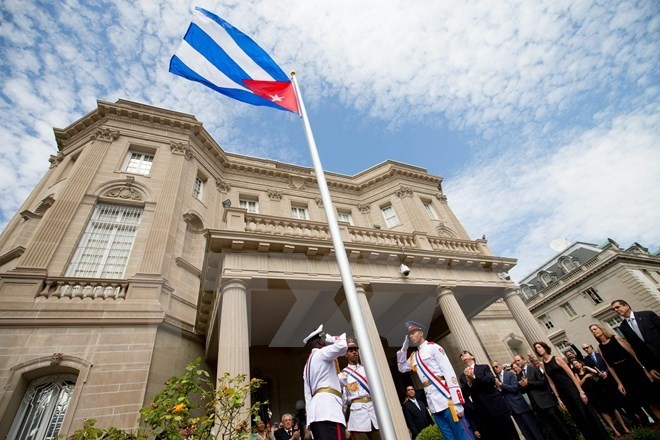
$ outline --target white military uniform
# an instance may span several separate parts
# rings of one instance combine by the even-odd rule
[[[422,361],[436,377],[444,377],[443,381],[448,389],[457,413],[462,413],[464,400],[460,388],[458,380],[449,360],[442,347],[432,342],[425,341],[417,348]],[[422,367],[417,364],[416,356],[413,354],[410,358],[406,358],[406,350],[399,350],[397,353],[398,370],[403,373],[413,370],[418,374],[420,380],[423,384],[429,408],[432,413],[440,412],[448,408],[448,401],[438,389],[432,384],[424,373]]]
[[[374,407],[370,394],[364,388],[359,382],[362,382],[369,389],[369,385],[366,379],[366,373],[364,368],[361,364],[355,365],[349,364],[338,376],[343,389],[343,398],[346,405],[350,404],[350,414],[348,426],[348,431],[361,432],[372,432],[372,423],[375,430],[379,429]],[[369,400],[368,402],[363,400]]]
[[[345,355],[347,350],[346,335],[343,334],[335,338],[334,344],[319,348],[313,349],[308,359],[303,372],[305,400],[307,416],[307,424],[310,425],[314,422],[327,421],[335,422],[345,425],[341,395],[341,389],[334,361],[339,357]]]

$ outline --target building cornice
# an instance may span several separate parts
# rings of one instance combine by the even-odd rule
[[[531,312],[534,313],[543,306],[570,291],[587,279],[603,271],[610,266],[617,262],[649,263],[656,265],[660,265],[660,258],[653,256],[623,251],[616,251],[608,256],[603,256],[603,253],[599,254],[579,267],[560,278],[554,283],[538,292],[526,305]]]

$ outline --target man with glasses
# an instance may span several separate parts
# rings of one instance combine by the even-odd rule
[[[516,376],[513,372],[505,370],[499,362],[495,361],[491,364],[496,377],[495,385],[504,397],[510,408],[514,419],[524,436],[525,440],[544,440],[543,435],[540,427],[529,405],[520,391],[518,381]]]

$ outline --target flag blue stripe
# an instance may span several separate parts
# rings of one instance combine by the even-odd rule
[[[232,38],[255,62],[267,72],[277,81],[285,82],[290,81],[288,77],[268,54],[249,37],[218,16],[200,7],[196,7],[196,9],[225,29]]]
[[[247,90],[225,88],[219,87],[202,77],[192,70],[175,55],[170,59],[169,71],[172,73],[192,81],[196,81],[226,96],[243,102],[258,106],[266,106],[285,111],[290,111],[278,105]]]
[[[184,38],[192,47],[224,74],[239,85],[239,87],[246,88],[242,79],[252,79],[219,45],[200,28],[192,22]]]

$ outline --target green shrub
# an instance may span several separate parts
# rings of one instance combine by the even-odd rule
[[[439,429],[435,423],[423,429],[417,436],[414,440],[442,440],[443,437]]]
[[[632,439],[635,440],[653,440],[657,438],[652,430],[648,428],[641,427],[637,427],[632,430]]]

